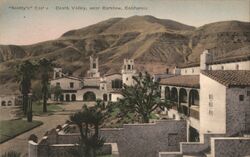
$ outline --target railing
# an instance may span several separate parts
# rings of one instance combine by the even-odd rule
[[[191,108],[190,111],[190,117],[192,117],[199,120],[199,111],[195,110]]]

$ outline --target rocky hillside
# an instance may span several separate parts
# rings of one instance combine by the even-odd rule
[[[35,60],[44,57],[51,59],[56,63],[77,76],[83,76],[88,68],[89,64],[88,60],[90,55],[94,54],[98,55],[101,63],[101,72],[116,71],[120,69],[123,58],[134,58],[138,64],[138,68],[156,72],[162,72],[168,66],[172,66],[177,64],[193,62],[198,62],[200,53],[205,49],[211,49],[215,57],[220,58],[224,58],[242,55],[250,55],[250,23],[235,21],[229,21],[213,23],[197,28],[183,24],[170,20],[160,19],[150,16],[133,16],[128,18],[113,18],[81,29],[69,31],[65,33],[58,39],[25,46],[9,45],[0,45],[0,87],[8,85],[8,89],[16,88],[13,69],[16,64],[23,60],[28,59]]]

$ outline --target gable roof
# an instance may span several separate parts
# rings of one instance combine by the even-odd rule
[[[199,80],[199,75],[178,75],[176,76],[170,77],[161,79],[160,82],[160,84],[165,85],[170,85],[174,86],[185,87],[198,88],[200,87]]]
[[[243,87],[250,86],[250,70],[208,70],[204,71],[201,71],[201,73],[224,85],[227,87]]]

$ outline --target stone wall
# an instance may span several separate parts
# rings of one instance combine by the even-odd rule
[[[232,135],[240,133],[249,132],[250,130],[250,120],[249,122],[250,116],[250,106],[249,104],[250,100],[250,96],[247,95],[247,92],[250,92],[250,87],[246,87],[244,88],[227,88],[226,93],[226,103],[227,101],[226,110],[226,132],[228,135]],[[240,100],[239,96],[243,96],[243,100]]]
[[[148,157],[153,157],[158,156],[158,152],[163,151],[179,151],[179,142],[183,142],[186,141],[186,121],[165,120],[167,121],[158,121],[154,124],[132,124],[124,125],[124,129],[107,129],[101,130],[101,135],[106,138],[106,142],[113,142],[118,144],[119,152],[121,157],[141,157],[139,156]]]
[[[237,157],[250,156],[250,138],[238,137],[230,137],[228,138],[212,138],[211,141],[211,152],[213,157]]]
[[[187,123],[183,120],[179,121],[173,120],[163,120],[161,121],[156,121],[155,123],[143,124],[127,124],[122,128],[118,128],[100,129],[100,135],[105,138],[107,143],[117,143],[117,148],[119,148],[115,151],[116,157],[119,149],[119,157],[154,157],[158,156],[158,153],[162,151],[179,151],[179,142],[185,142],[187,137]],[[31,156],[34,157],[63,157],[65,154],[65,150],[72,147],[72,145],[78,142],[79,134],[59,134],[58,135],[59,131],[54,129],[49,132],[47,136],[40,141],[36,147],[35,145],[28,147],[33,150],[28,150],[33,154],[37,154],[37,156]],[[57,151],[62,153],[56,153]],[[34,152],[36,149],[36,153]]]

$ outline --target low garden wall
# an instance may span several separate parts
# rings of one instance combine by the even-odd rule
[[[219,138],[211,138],[211,152],[213,157],[235,157],[246,156],[250,156],[250,138],[244,137],[227,137],[223,138],[221,137]]]
[[[122,127],[124,128],[108,128],[100,130],[100,135],[105,138],[107,143],[117,143],[116,150],[113,144],[112,153],[115,153],[111,156],[130,157],[141,157],[139,156],[148,157],[154,157],[158,156],[158,153],[162,151],[180,151],[179,144],[181,142],[185,142],[187,138],[187,126],[186,121],[182,120],[181,121],[171,120],[161,120],[154,123],[142,124],[127,124]],[[72,134],[60,134],[59,131],[54,129],[49,132],[47,136],[36,145],[33,143],[29,143],[30,153],[34,155],[29,155],[29,157],[61,157],[65,156],[65,151],[73,147],[75,143],[77,143],[80,135],[76,133]]]

